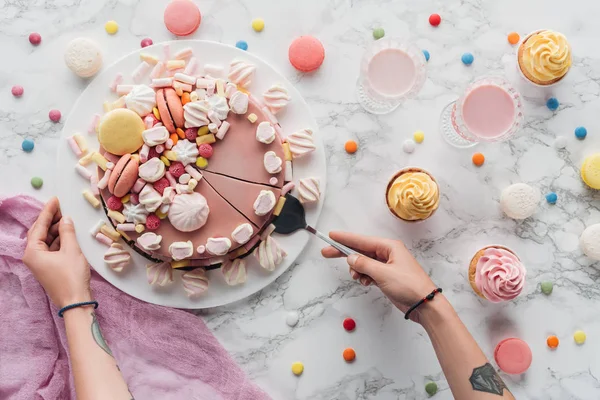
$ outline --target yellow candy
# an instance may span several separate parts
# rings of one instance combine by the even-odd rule
[[[160,160],[164,163],[166,167],[169,167],[171,164],[169,160],[164,155],[160,157]]]
[[[169,264],[171,264],[171,268],[175,269],[187,267],[190,265],[190,260],[180,260],[178,261],[173,261]]]
[[[158,209],[155,213],[159,218],[160,219],[162,220],[166,218],[168,214],[169,213],[163,213],[159,210]]]
[[[209,133],[209,129],[207,125],[203,126],[198,129],[198,136],[203,136],[208,134]]]
[[[177,154],[174,152],[170,150],[166,150],[168,151],[165,151],[161,157],[161,158],[164,157],[168,159],[168,160],[175,161],[177,160]]]
[[[252,113],[247,116],[248,121],[252,122],[250,123],[254,123],[256,122],[258,118],[256,114]]]
[[[303,363],[299,362],[294,362],[292,365],[292,372],[297,376],[301,375],[303,373],[304,367]]]
[[[208,165],[208,161],[206,158],[202,157],[198,157],[196,161],[196,166],[199,168],[203,169],[207,167]]]
[[[577,344],[581,344],[585,343],[586,339],[586,335],[583,331],[579,330],[574,333],[574,339]]]
[[[263,19],[261,18],[256,18],[252,20],[252,27],[256,32],[260,32],[264,29],[265,23]]]
[[[137,233],[141,233],[145,231],[145,226],[142,224],[138,224],[135,226],[135,230]]]
[[[590,187],[594,189],[600,189],[600,153],[597,153],[586,158],[581,168],[581,176],[583,181]]]
[[[115,220],[116,221],[121,224],[125,223],[126,219],[124,215],[117,211],[111,210],[110,210],[107,212],[107,216],[110,218]]]
[[[216,139],[214,134],[205,134],[207,135],[199,136],[196,138],[196,142],[198,146],[202,144],[211,144],[216,142]]]
[[[117,22],[113,20],[106,22],[105,27],[106,32],[111,35],[113,35],[118,32],[119,27]]]
[[[161,121],[160,113],[159,112],[158,108],[154,107],[153,109],[153,113],[157,120],[160,121]]]
[[[424,140],[424,132],[420,131],[416,131],[413,135],[414,141],[417,143],[422,143]]]
[[[130,194],[128,194],[126,195],[121,198],[121,202],[124,204],[129,202],[130,200]]]

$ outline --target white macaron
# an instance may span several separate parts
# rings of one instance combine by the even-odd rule
[[[581,235],[580,240],[580,245],[585,255],[594,260],[600,260],[600,224],[595,224],[586,228]]]
[[[504,189],[501,194],[500,203],[502,210],[508,217],[520,220],[528,218],[536,212],[541,196],[538,190],[524,183],[516,183]]]
[[[100,49],[95,42],[86,38],[76,38],[69,43],[65,52],[65,61],[67,65],[74,73],[83,78],[87,78],[96,74],[100,69],[102,65],[102,55]]]

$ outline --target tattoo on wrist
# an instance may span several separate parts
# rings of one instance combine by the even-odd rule
[[[95,313],[92,312],[91,314],[93,318],[91,329],[92,335],[95,341],[101,349],[102,348],[109,356],[114,357],[104,338],[101,332]]]
[[[503,395],[504,389],[508,389],[498,374],[489,362],[482,366],[475,368],[472,373],[469,379],[472,385],[473,390],[494,394],[501,396]]]

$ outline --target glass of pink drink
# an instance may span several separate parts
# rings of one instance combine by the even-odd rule
[[[416,96],[423,86],[426,79],[426,61],[422,51],[414,46],[399,39],[390,38],[379,40],[369,47],[362,59],[360,73],[357,85],[357,98],[364,109],[371,113],[378,114],[385,114],[394,110],[405,100]]]
[[[446,141],[455,147],[464,148],[472,147],[479,142],[498,142],[508,140],[516,133],[523,123],[523,107],[520,94],[507,80],[501,77],[485,77],[477,80],[469,85],[464,94],[456,101],[451,103],[443,109],[440,121],[441,132]]]

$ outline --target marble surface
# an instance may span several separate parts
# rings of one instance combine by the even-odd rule
[[[491,357],[496,343],[506,336],[518,336],[528,341],[534,354],[532,367],[524,376],[504,377],[518,399],[595,399],[600,397],[600,319],[595,308],[600,300],[599,267],[581,254],[577,239],[587,225],[600,222],[600,194],[585,188],[577,173],[584,156],[600,149],[600,49],[597,44],[600,28],[592,17],[600,12],[600,1],[516,0],[493,1],[471,0],[313,0],[297,1],[247,0],[202,0],[203,23],[193,37],[232,43],[240,39],[248,40],[250,51],[266,59],[293,81],[312,107],[328,148],[328,183],[325,206],[318,228],[322,230],[342,229],[402,239],[444,291],[487,355]],[[406,322],[376,288],[364,288],[351,281],[344,261],[326,261],[318,255],[322,243],[313,240],[297,264],[263,292],[237,304],[199,313],[227,349],[257,383],[277,399],[425,399],[424,383],[436,380],[441,390],[436,399],[453,398],[426,335],[418,325]],[[58,107],[65,117],[86,84],[68,71],[61,58],[67,41],[78,36],[90,36],[102,47],[107,65],[138,47],[141,39],[149,35],[156,43],[173,38],[162,25],[162,12],[167,0],[95,0],[15,1],[0,1],[0,45],[6,58],[0,65],[0,195],[24,192],[45,199],[54,194],[53,185],[59,177],[53,175],[58,137],[62,125],[48,121],[48,110]],[[574,65],[564,84],[552,92],[562,102],[559,111],[551,112],[543,105],[548,94],[524,87],[526,120],[523,130],[509,143],[477,146],[487,159],[483,168],[475,168],[470,161],[472,150],[457,150],[448,146],[437,133],[439,113],[473,78],[494,72],[514,78],[514,50],[505,39],[510,30],[524,34],[537,28],[550,28],[566,33],[574,50]],[[385,117],[364,113],[355,100],[354,89],[361,54],[372,39],[372,28],[383,26],[387,35],[405,37],[431,53],[426,84],[418,97]],[[527,286],[518,300],[494,306],[477,298],[467,283],[467,264],[478,247],[492,243],[505,244],[516,251],[528,267]],[[384,208],[384,189],[390,175],[405,165],[421,166],[432,172],[440,183],[443,198],[439,212],[428,222],[416,225],[400,224]],[[541,204],[536,215],[520,223],[506,218],[499,211],[499,193],[505,186],[518,182],[530,183],[544,193],[555,190],[560,198],[556,205]],[[287,47],[294,36],[312,33],[324,43],[327,58],[321,69],[312,75],[297,74],[287,62]],[[411,155],[402,153],[402,142],[418,129],[426,132],[425,142]],[[258,35],[250,29],[250,19],[259,15],[266,20],[266,30]],[[347,345],[357,349],[357,361],[349,366],[340,355]],[[348,335],[340,324],[348,315],[358,320],[358,330]],[[117,36],[107,36],[102,25],[113,18],[121,25]],[[351,157],[341,149],[348,138],[360,143],[360,151]],[[298,310],[301,322],[293,329],[284,324],[287,312]],[[578,348],[571,336],[579,328],[588,333],[588,343]],[[562,339],[557,351],[548,351],[544,339],[551,333]],[[30,155],[20,151],[22,138],[34,138],[37,147]],[[545,279],[556,283],[553,295],[541,295],[538,284]],[[291,362],[299,360],[305,364],[305,372],[299,379],[290,373]],[[430,28],[426,18],[435,11],[444,17],[440,28]],[[26,36],[33,31],[41,32],[44,42],[38,47],[30,46]],[[582,124],[590,131],[586,141],[575,140],[572,130]],[[565,151],[554,150],[552,143],[559,134],[569,139]],[[472,67],[462,66],[459,56],[467,50],[476,56]],[[44,187],[36,192],[29,186],[30,176],[44,177]],[[13,83],[25,86],[25,95],[17,100],[9,93]]]

